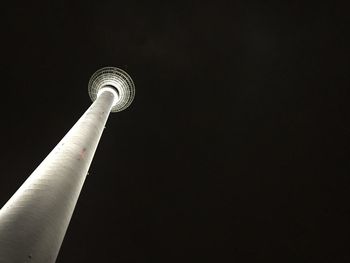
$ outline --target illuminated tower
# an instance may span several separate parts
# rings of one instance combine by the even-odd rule
[[[108,67],[101,69],[94,73],[89,82],[89,97],[94,101],[84,114],[9,200],[0,211],[0,263],[14,263],[33,262],[46,263],[55,262],[58,253],[90,165],[110,112],[117,112],[129,107],[134,97],[135,91],[133,81],[127,73],[117,68]]]

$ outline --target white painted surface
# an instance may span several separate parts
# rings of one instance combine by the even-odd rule
[[[103,131],[113,103],[114,95],[108,91],[104,91],[95,101],[72,128],[4,206],[0,211],[0,263],[14,263],[35,262],[46,263],[55,262],[57,256],[79,195],[101,135]]]

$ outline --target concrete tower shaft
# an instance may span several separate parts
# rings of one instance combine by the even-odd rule
[[[7,263],[40,262],[44,263],[55,262],[57,256],[79,195],[109,114],[115,103],[115,94],[107,89],[101,91],[94,102],[78,121],[9,200],[0,211],[0,263]]]

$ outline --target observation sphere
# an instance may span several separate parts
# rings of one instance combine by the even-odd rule
[[[123,110],[127,108],[132,102],[134,98],[135,94],[135,87],[133,82],[130,76],[124,71],[118,68],[114,67],[105,67],[96,71],[91,77],[89,81],[88,88],[89,95],[92,101],[95,101],[98,96],[101,89],[104,88],[114,89],[118,96],[115,100],[114,104],[110,112],[118,112]]]

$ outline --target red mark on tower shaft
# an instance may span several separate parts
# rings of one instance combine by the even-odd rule
[[[87,149],[85,147],[80,151],[79,156],[79,160],[80,160],[84,159],[85,155]]]

